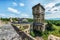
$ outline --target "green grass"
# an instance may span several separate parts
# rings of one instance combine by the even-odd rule
[[[48,33],[51,34],[52,34],[56,36],[60,37],[60,26],[53,25],[53,27],[56,29],[53,31]]]
[[[24,28],[19,28],[20,30],[24,30]]]
[[[48,40],[48,35],[44,35],[42,36],[44,40]]]
[[[60,37],[60,26],[53,25],[53,26],[55,30],[53,31],[47,31],[48,34],[44,34],[44,32],[42,37],[45,39],[43,40],[48,40],[48,36],[51,34],[55,36]]]
[[[42,36],[44,40],[48,40],[48,36],[51,34],[55,36],[60,37],[60,26],[53,25],[52,27],[56,30],[51,31],[45,30],[45,33],[44,31]],[[36,34],[32,32],[31,35],[32,36],[34,37],[35,35]]]
[[[35,33],[32,31],[31,30],[30,35],[33,37],[35,37]]]

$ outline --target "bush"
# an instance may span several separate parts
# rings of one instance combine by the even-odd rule
[[[33,32],[34,31],[30,32],[30,35],[34,37],[35,37],[35,33]]]
[[[33,19],[28,19],[27,18],[28,22],[33,22]]]
[[[54,29],[52,23],[48,22],[48,24],[46,26],[46,30],[49,31],[53,31]]]
[[[41,31],[34,30],[35,35],[38,36],[42,36],[43,34],[43,32]]]
[[[44,35],[48,35],[49,33],[49,31],[45,30],[44,33]]]
[[[60,26],[60,23],[57,23],[54,25],[59,26]]]

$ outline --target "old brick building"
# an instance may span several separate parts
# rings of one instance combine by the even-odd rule
[[[44,31],[44,14],[45,10],[43,6],[40,4],[40,3],[32,7],[33,17],[34,22],[33,23],[33,29],[39,31]]]

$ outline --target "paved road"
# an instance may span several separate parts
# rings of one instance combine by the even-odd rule
[[[0,40],[21,40],[19,39],[20,37],[16,32],[12,26],[9,24],[11,23],[7,24],[6,24],[1,27],[0,28]]]

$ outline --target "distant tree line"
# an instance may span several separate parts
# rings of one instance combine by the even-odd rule
[[[60,20],[45,20],[45,22],[49,24],[53,24],[57,26],[60,26]],[[5,21],[10,21],[10,18],[0,18],[0,20]],[[28,22],[33,22],[33,19],[31,18],[27,18]],[[18,21],[18,18],[12,18],[13,21]]]
[[[27,18],[28,22],[33,22],[33,19],[29,18],[28,19]]]
[[[49,22],[51,24],[53,24],[57,26],[60,26],[60,20],[46,20],[44,21],[48,23]]]
[[[0,20],[5,21],[10,21],[10,18],[0,18]],[[17,21],[19,19],[15,18],[12,18],[13,21]]]
[[[10,18],[0,18],[0,20],[5,21],[10,21]],[[29,18],[27,18],[28,22],[33,22],[33,19]],[[13,21],[18,21],[18,18],[12,18]]]
[[[10,21],[10,19],[8,18],[0,18],[0,20],[5,21]]]

